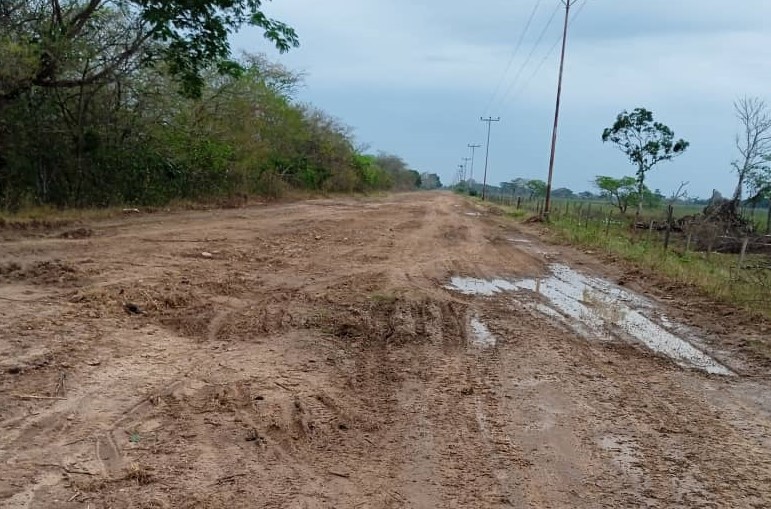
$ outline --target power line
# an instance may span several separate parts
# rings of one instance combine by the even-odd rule
[[[562,40],[561,34],[555,41],[550,49],[540,62],[533,73],[529,77],[517,90],[511,98],[512,101],[516,100],[527,88],[532,81],[539,73],[543,66],[559,45]],[[569,26],[572,26],[573,23],[580,14],[588,2],[588,0],[584,0],[570,19]]]
[[[486,153],[484,174],[482,196],[482,200],[485,201],[486,195],[486,190],[487,174],[489,158],[490,139],[491,133],[491,126],[493,122],[500,122],[500,117],[495,118],[491,117],[485,118],[481,116],[480,120],[488,123],[487,143],[486,148]]]
[[[517,83],[524,70],[531,61],[539,46],[552,24],[556,16],[560,9],[560,5],[556,5],[546,24],[540,33],[532,49],[523,63],[520,67],[511,83],[501,98],[501,103],[504,102],[509,95],[511,91]]]
[[[498,82],[493,93],[483,111],[487,113],[489,109],[492,105],[499,92],[502,85],[512,65],[515,58],[519,52],[535,16],[543,0],[537,0],[537,1],[529,17],[523,30],[509,59],[505,69]]]

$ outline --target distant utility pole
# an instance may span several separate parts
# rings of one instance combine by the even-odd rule
[[[491,117],[485,118],[481,116],[480,120],[488,123],[488,129],[486,151],[485,165],[483,182],[482,199],[484,202],[486,198],[486,188],[487,174],[489,159],[490,138],[491,132],[491,126],[493,122],[500,122],[500,117],[495,118]]]
[[[468,163],[471,159],[472,158],[465,157],[461,159],[464,161],[464,166],[463,164],[464,169],[463,174],[464,172],[464,180],[465,180],[467,175]]]
[[[562,88],[565,57],[569,22],[570,8],[580,0],[561,0],[565,8],[565,17],[562,42],[557,94],[552,139],[550,159],[545,201],[543,213],[544,218],[548,221],[551,207],[551,196],[557,139]]]
[[[481,148],[481,145],[477,144],[469,144],[468,147],[471,148],[472,152],[471,163],[470,176],[469,181],[473,181],[474,166],[475,152],[476,148]]]
[[[465,170],[463,164],[459,164],[458,167],[459,183],[462,183],[465,179]]]

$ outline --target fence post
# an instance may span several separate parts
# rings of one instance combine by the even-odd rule
[[[673,217],[673,206],[670,204],[668,207],[667,224],[666,231],[665,235],[664,250],[667,251],[669,246],[670,240],[671,232]]]
[[[652,242],[651,241],[652,233],[653,229],[654,221],[652,218],[650,221],[648,232],[648,243]]]
[[[742,248],[739,261],[739,267],[737,268],[741,269],[742,265],[743,265],[745,260],[749,242],[749,238],[746,236],[743,240],[742,244]]]

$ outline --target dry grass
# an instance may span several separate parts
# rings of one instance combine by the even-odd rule
[[[147,485],[151,483],[153,479],[150,469],[137,463],[133,463],[126,468],[125,479],[134,482],[139,485]]]

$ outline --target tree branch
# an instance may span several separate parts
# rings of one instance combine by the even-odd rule
[[[88,4],[81,12],[74,16],[73,20],[71,21],[69,30],[67,32],[67,37],[71,38],[77,36],[94,13],[102,3],[103,0],[90,0]]]

